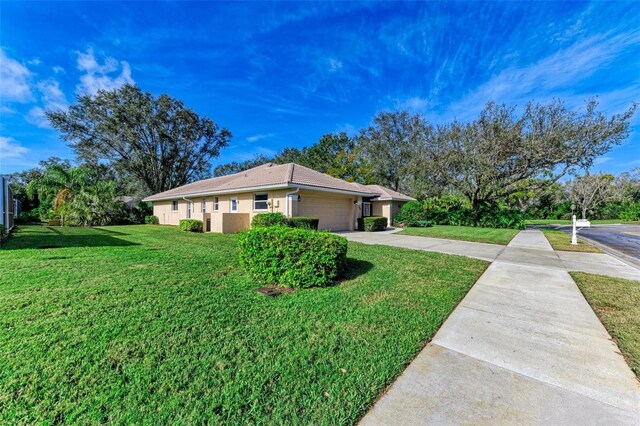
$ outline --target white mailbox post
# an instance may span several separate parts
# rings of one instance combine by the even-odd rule
[[[572,231],[572,239],[571,244],[573,245],[577,245],[577,236],[576,222],[576,217],[575,213],[572,217],[572,222],[573,226]]]

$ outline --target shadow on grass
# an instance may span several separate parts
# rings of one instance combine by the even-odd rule
[[[0,248],[0,250],[41,249],[48,249],[74,247],[93,247],[116,246],[136,246],[140,244],[114,237],[110,234],[123,235],[128,235],[125,234],[93,228],[87,228],[87,233],[69,233],[62,230],[47,226],[40,228],[34,227],[24,232],[17,233],[7,240]]]
[[[347,262],[345,270],[341,280],[351,280],[356,278],[361,275],[365,274],[375,266],[370,262],[351,258],[347,258]]]

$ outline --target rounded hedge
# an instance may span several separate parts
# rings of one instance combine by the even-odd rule
[[[299,216],[287,218],[286,216],[281,213],[259,213],[254,216],[252,220],[251,227],[253,228],[273,226],[287,226],[297,228],[316,230],[318,229],[319,222],[319,218],[313,217],[305,217]]]
[[[159,219],[157,216],[153,215],[146,215],[144,219],[145,224],[159,224]]]
[[[345,238],[333,234],[283,226],[255,228],[240,233],[238,237],[239,259],[242,266],[258,281],[263,284],[274,284],[294,288],[305,288],[332,285],[340,276],[346,267],[347,242]]]
[[[362,217],[357,219],[358,225],[358,230],[362,231],[373,232],[382,231],[386,229],[388,222],[387,217],[375,216],[369,217]]]
[[[182,219],[179,223],[179,228],[184,231],[193,232],[202,232],[203,228],[203,222],[199,220],[193,219]]]
[[[295,228],[299,228],[313,230],[318,230],[319,222],[319,218],[315,217],[308,217],[296,216],[289,218],[287,225]]]

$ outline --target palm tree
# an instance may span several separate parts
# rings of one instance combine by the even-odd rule
[[[51,205],[55,213],[61,213],[62,225],[64,225],[64,216],[67,205],[81,192],[83,188],[89,184],[90,174],[84,167],[68,168],[61,165],[52,165],[46,168],[42,176],[31,181],[26,188],[26,192],[30,199],[34,199],[37,193],[39,200]]]

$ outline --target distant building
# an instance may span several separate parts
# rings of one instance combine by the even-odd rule
[[[9,186],[9,178],[5,176],[0,176],[0,225],[4,225],[10,231],[14,226],[14,220],[17,216],[18,208],[18,202],[14,199],[13,194]]]

